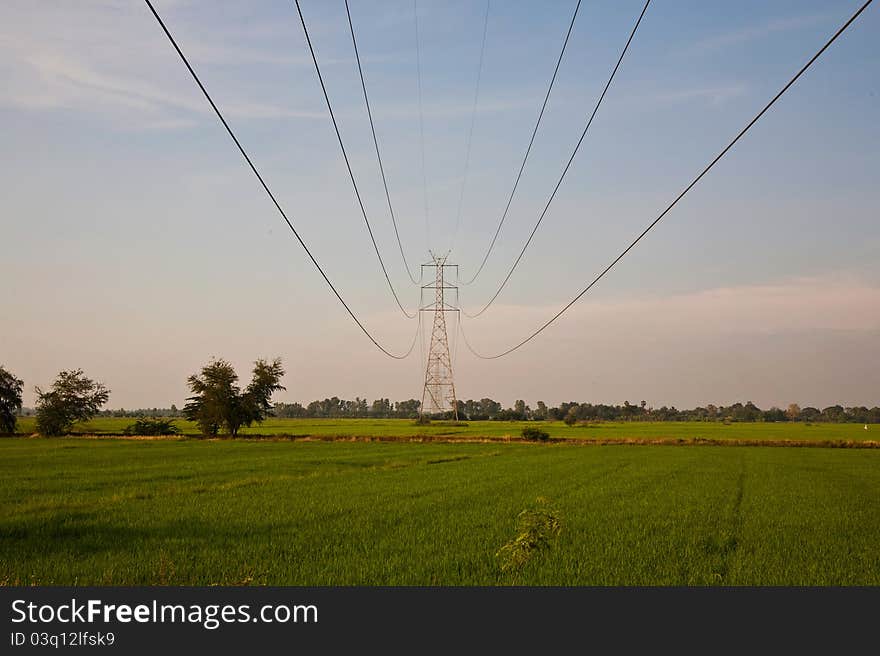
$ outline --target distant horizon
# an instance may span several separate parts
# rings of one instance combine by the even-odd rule
[[[750,399],[720,403],[710,402],[696,405],[676,404],[665,404],[653,405],[646,400],[646,410],[657,410],[664,407],[683,411],[712,406],[719,408],[728,408],[737,404],[747,405],[751,403],[761,410],[779,409],[786,410],[790,404],[798,405],[800,409],[813,408],[820,410],[836,407],[849,408],[864,408],[869,409],[880,408],[880,400],[866,404],[853,403],[803,404],[796,401],[790,401],[783,404],[762,404]],[[588,400],[579,400],[572,398],[563,401],[547,402],[544,398],[533,401],[518,398],[509,404],[489,396],[482,396],[478,398],[458,399],[459,402],[476,401],[486,398],[501,403],[505,409],[512,409],[517,400],[523,400],[530,409],[534,410],[537,403],[542,400],[550,409],[569,403],[616,406],[624,406],[626,400],[617,402],[608,402]],[[121,411],[130,412],[156,410],[171,410],[171,405],[182,411],[185,401],[180,404],[159,405],[148,406],[138,405],[100,408],[100,413]],[[281,400],[273,399],[272,403],[287,405],[299,404],[305,407],[310,403],[334,398],[330,396],[305,400]],[[357,397],[347,398],[335,396],[341,400],[351,401],[360,398],[371,403],[376,400],[387,399],[393,404],[402,401],[419,400],[418,398],[396,399],[388,397]],[[35,407],[22,405],[21,413],[34,413]],[[630,401],[631,406],[640,406],[641,400],[634,402]]]

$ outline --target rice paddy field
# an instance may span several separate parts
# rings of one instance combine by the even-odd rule
[[[240,436],[337,437],[405,437],[422,436],[443,438],[518,437],[525,426],[537,427],[549,433],[552,438],[598,440],[631,439],[638,440],[663,439],[696,439],[762,441],[863,441],[880,440],[880,424],[869,425],[868,430],[861,424],[812,423],[787,423],[657,422],[603,422],[583,423],[570,427],[561,422],[474,421],[470,422],[436,422],[426,425],[416,425],[413,420],[399,419],[270,419],[260,424],[241,429]],[[100,417],[74,427],[73,434],[118,435],[135,422],[134,418]],[[178,419],[174,422],[183,435],[196,436],[200,433],[194,422]],[[22,434],[33,434],[36,430],[34,417],[25,417],[18,420],[17,431]]]
[[[0,583],[7,585],[187,585],[223,584],[284,585],[880,585],[880,449],[549,444],[263,440],[149,440],[17,437],[0,439]],[[549,514],[558,530],[544,534],[516,567],[507,567],[498,554],[522,532],[517,515],[530,509]],[[856,426],[791,427],[804,432],[828,430],[846,440]],[[690,425],[632,426],[648,431],[692,429]]]

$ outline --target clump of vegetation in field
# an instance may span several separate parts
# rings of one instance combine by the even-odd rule
[[[162,436],[179,434],[180,432],[173,419],[140,417],[135,423],[128,426],[124,429],[123,433],[127,435],[148,436]]]
[[[535,553],[550,546],[551,542],[561,531],[561,523],[558,512],[548,507],[548,500],[539,496],[535,507],[526,509],[520,512],[517,517],[517,534],[515,538],[500,548],[496,553],[502,572],[520,569]]]
[[[415,425],[429,425],[432,423],[431,422],[430,418],[424,415],[420,415],[414,422]]]
[[[522,428],[521,435],[524,440],[531,441],[547,441],[550,437],[548,433],[538,428],[531,427]]]

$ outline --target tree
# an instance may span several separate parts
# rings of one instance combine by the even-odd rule
[[[790,421],[796,421],[800,418],[801,414],[801,410],[800,406],[796,403],[790,403],[786,411],[786,415]]]
[[[839,405],[823,408],[821,414],[823,419],[832,422],[839,422],[844,420],[845,416],[845,412],[843,407]]]
[[[275,358],[270,364],[262,359],[256,361],[252,374],[252,380],[244,395],[244,405],[247,415],[244,424],[248,426],[255,422],[260,423],[267,417],[272,415],[271,395],[278,390],[287,390],[279,382],[285,373],[282,367],[280,358]]]
[[[546,420],[548,417],[548,409],[544,401],[539,400],[537,403],[536,408],[533,414],[533,418],[537,420]]]
[[[268,416],[272,416],[271,396],[275,391],[286,389],[278,383],[284,374],[280,357],[270,363],[262,359],[255,361],[251,383],[243,392],[237,384],[238,376],[231,364],[222,359],[215,359],[202,368],[201,375],[191,375],[187,382],[194,396],[188,397],[183,413],[186,418],[196,422],[204,435],[216,436],[224,426],[231,436],[237,435],[241,427],[261,422]]]
[[[400,401],[395,404],[397,416],[403,418],[417,418],[419,414],[419,410],[421,403],[418,399],[411,399],[406,401]]]
[[[488,419],[493,419],[502,411],[502,407],[500,403],[488,398],[482,398],[479,403],[479,414]]]
[[[762,413],[762,417],[764,421],[773,422],[783,422],[787,419],[786,412],[779,408],[774,406],[767,410]]]
[[[17,378],[3,367],[0,365],[0,433],[13,433],[15,429],[17,417],[21,409],[22,403],[22,395],[23,381]]]
[[[84,372],[80,369],[69,371],[61,371],[49,391],[43,392],[39,387],[35,388],[37,396],[36,416],[38,432],[44,435],[61,435],[69,431],[76,422],[88,420],[98,413],[100,407],[106,403],[109,398],[110,391],[102,384],[85,377]]]
[[[389,399],[385,398],[386,399],[378,399],[373,401],[369,414],[375,418],[386,418],[390,417],[393,407]]]

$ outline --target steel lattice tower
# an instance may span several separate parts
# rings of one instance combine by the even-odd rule
[[[431,252],[433,262],[421,266],[435,269],[434,283],[422,286],[422,290],[434,290],[434,302],[420,308],[420,312],[433,312],[433,319],[431,337],[427,358],[425,380],[420,409],[420,415],[440,413],[451,410],[456,421],[458,420],[457,405],[445,316],[447,312],[459,312],[457,308],[446,303],[445,296],[446,290],[458,290],[457,286],[448,284],[445,280],[444,268],[458,266],[445,264],[448,253],[440,257]]]

